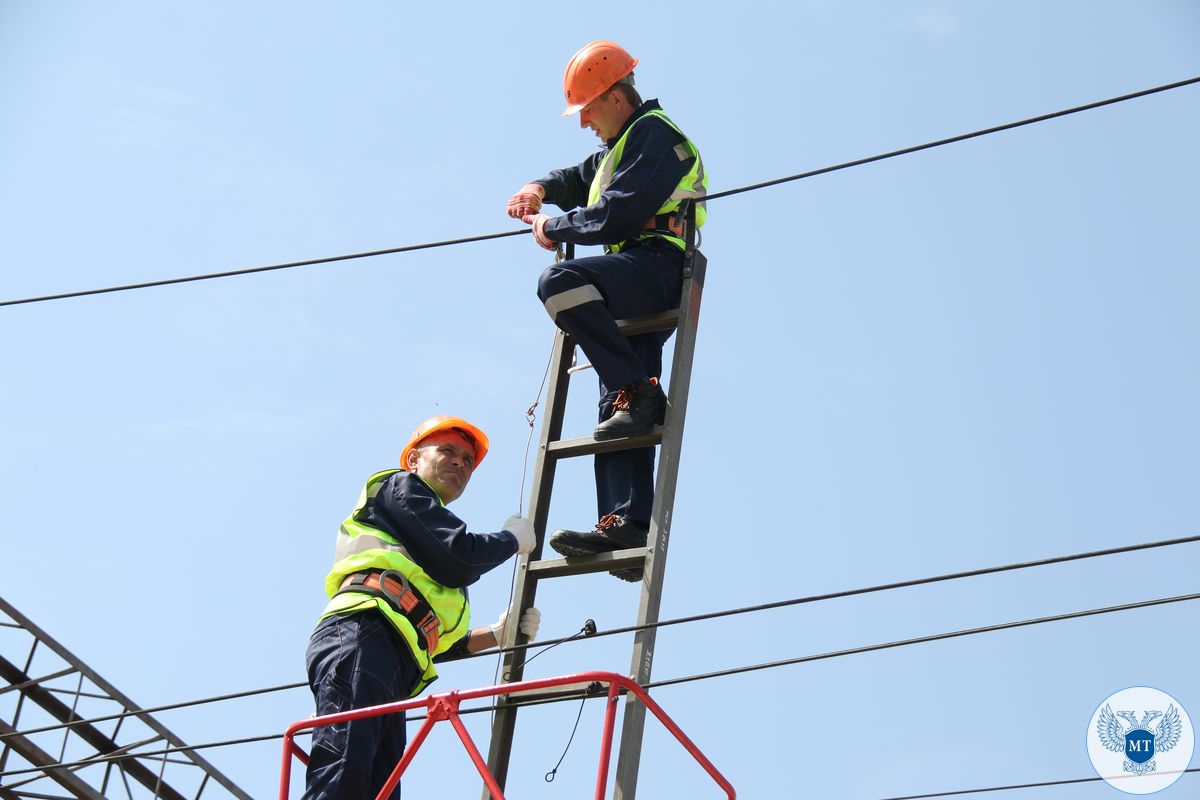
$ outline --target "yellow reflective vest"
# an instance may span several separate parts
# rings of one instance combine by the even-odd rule
[[[391,622],[405,642],[422,674],[422,678],[409,696],[416,696],[438,676],[432,658],[444,652],[469,633],[470,615],[469,603],[466,590],[446,587],[438,583],[413,561],[405,547],[387,532],[360,521],[369,501],[374,498],[388,478],[402,470],[392,469],[375,473],[368,480],[353,512],[342,524],[338,534],[333,567],[325,578],[325,590],[330,600],[320,618],[354,612],[375,607]],[[402,574],[425,599],[438,619],[438,640],[431,653],[423,649],[414,624],[385,600],[365,593],[351,591],[338,593],[346,576],[365,570],[393,570]]]
[[[676,147],[676,154],[682,160],[694,158],[693,165],[666,201],[656,212],[655,217],[675,213],[685,199],[695,201],[696,227],[701,227],[706,219],[706,208],[704,200],[707,194],[708,181],[698,149],[661,109],[653,109],[635,119],[601,160],[589,188],[588,205],[594,205],[611,183],[616,169],[622,158],[626,142],[631,131],[644,120],[653,117],[658,118],[678,133],[685,140]],[[629,240],[613,245],[605,245],[605,251],[611,253],[619,252],[631,242],[654,237],[664,238],[682,250],[686,249],[686,243],[681,237],[661,230],[648,230]]]

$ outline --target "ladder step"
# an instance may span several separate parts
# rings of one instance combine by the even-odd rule
[[[548,444],[546,450],[547,457],[556,458],[566,458],[625,450],[657,445],[661,443],[664,430],[664,426],[656,426],[647,432],[634,436],[601,441],[590,437],[560,440]]]
[[[618,328],[625,336],[631,336],[658,331],[675,329],[678,325],[680,314],[678,309],[671,310],[641,317],[616,321]]]
[[[532,689],[501,696],[498,700],[498,705],[518,705],[571,697],[580,698],[586,696],[604,696],[607,692],[607,688],[597,682],[580,682],[540,689]]]
[[[528,576],[532,579],[538,579],[585,574],[642,566],[650,550],[648,546],[586,556],[560,558],[529,562],[528,567]]]

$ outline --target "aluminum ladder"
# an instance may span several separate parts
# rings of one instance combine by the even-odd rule
[[[637,436],[599,442],[591,437],[561,440],[574,347],[574,339],[558,329],[551,356],[550,377],[531,490],[530,516],[538,536],[535,550],[519,559],[513,605],[522,611],[534,605],[537,585],[541,580],[642,566],[642,587],[629,676],[641,686],[650,682],[657,628],[643,628],[658,621],[687,404],[707,260],[695,245],[694,207],[688,207],[681,304],[675,310],[618,322],[618,327],[626,336],[675,329],[675,341],[664,424]],[[650,446],[659,445],[654,494],[647,546],[586,557],[543,558],[546,528],[557,464],[562,459]],[[627,696],[620,740],[614,800],[631,800],[635,798],[646,706]],[[506,782],[519,704],[531,698],[515,697],[499,703],[494,718],[488,763],[502,790]],[[503,674],[506,682],[523,681],[525,649],[505,652]],[[508,648],[525,640],[515,629],[501,645]],[[574,245],[567,244],[566,258],[574,258]],[[482,797],[489,800],[491,794],[485,787]]]

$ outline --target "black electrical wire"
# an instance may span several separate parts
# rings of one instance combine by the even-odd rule
[[[976,577],[1157,548],[1200,542],[1200,535],[1155,541],[1015,563],[864,587],[682,617],[650,623],[596,631],[588,638],[596,638],[665,627],[830,600]],[[569,637],[530,643],[504,648],[493,648],[472,654],[467,657],[480,657],[497,653],[553,646],[578,637],[577,633]]]
[[[1199,83],[1200,76],[1013,122],[802,173],[736,188],[708,195],[706,201],[761,189],[963,141],[1126,101]],[[271,265],[245,268],[213,273],[35,297],[0,301],[0,306],[19,305],[220,278],[428,249],[528,234],[531,230],[523,229],[351,254]]]
[[[863,587],[664,620],[653,623],[601,630],[586,631],[587,638],[596,638],[665,627],[824,601],[944,582],[1146,550],[1200,542],[1200,535],[1160,540],[977,569]],[[187,701],[56,724],[20,732],[0,733],[0,742],[17,735],[29,735],[78,725],[102,722],[143,714],[148,714],[281,691],[307,687],[307,683],[300,682]],[[501,653],[538,648],[544,650],[579,638],[582,631],[565,637],[502,648],[493,648],[462,656],[456,660],[485,657]]]
[[[1098,777],[1044,781],[960,790],[882,798],[878,800],[930,800],[934,798],[952,797],[965,795],[1022,789],[1087,783],[1101,781],[1105,779]],[[1191,768],[1180,771],[1185,774],[1200,772],[1200,768]]]
[[[294,683],[244,691],[146,708],[141,708],[102,716],[74,719],[69,721],[37,728],[0,734],[0,743],[11,737],[26,736],[81,725],[92,724],[190,707],[300,688],[308,688],[308,682]]]
[[[519,230],[472,236],[460,238],[336,256],[264,266],[252,267],[199,275],[87,290],[13,300],[0,301],[0,306],[17,305],[146,288],[227,277],[342,261],[449,246],[527,234],[531,230]]]
[[[752,665],[652,682],[642,687],[647,690],[686,683],[707,680],[744,673],[901,647],[1004,630],[1063,621],[1200,599],[1200,592],[1066,613],[926,636]],[[169,747],[158,750],[100,756],[73,762],[66,762],[0,772],[2,778],[54,769],[75,768],[107,761],[118,761],[272,740],[284,738],[281,733],[262,736],[241,738],[181,747]],[[505,704],[507,708],[533,706],[572,701],[588,696],[590,688],[557,697]],[[497,710],[498,705],[460,709],[460,714],[483,713]],[[421,721],[425,716],[408,718],[410,722]]]
[[[1200,82],[1200,76],[1144,90],[1022,120],[893,151],[828,167],[721,192],[707,196],[706,201],[829,173],[967,140],[1114,104],[1182,87]]]
[[[647,690],[667,686],[793,665],[797,664],[944,640],[992,632],[1136,609],[1200,599],[1200,593],[1189,594],[1074,612],[942,633],[884,643],[733,668],[684,677],[650,682],[643,687]]]

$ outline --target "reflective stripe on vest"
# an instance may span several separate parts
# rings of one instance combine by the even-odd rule
[[[704,200],[707,194],[708,181],[698,149],[666,115],[661,109],[653,109],[638,117],[604,156],[590,185],[588,205],[594,205],[611,183],[616,169],[622,157],[625,144],[630,132],[640,121],[656,116],[686,140],[675,147],[675,153],[681,162],[694,157],[694,163],[667,200],[655,213],[655,217],[677,212],[683,200],[695,200],[696,228],[702,227],[706,219],[706,206]],[[686,249],[686,244],[682,238],[660,230],[652,230],[639,234],[632,239],[615,245],[605,245],[605,251],[611,253],[618,252],[631,242],[657,236],[669,241],[681,250]]]
[[[369,478],[350,517],[343,522],[338,532],[334,564],[325,581],[326,594],[331,598],[320,618],[376,607],[393,624],[406,644],[423,676],[410,696],[416,696],[438,676],[431,659],[447,649],[469,633],[469,601],[465,590],[442,586],[413,561],[405,547],[384,531],[357,520],[388,478],[401,470],[380,471]],[[358,592],[338,593],[345,576],[368,569],[394,570],[404,575],[426,600],[438,618],[439,626],[437,646],[431,653],[421,649],[417,633],[411,622],[384,600]]]

